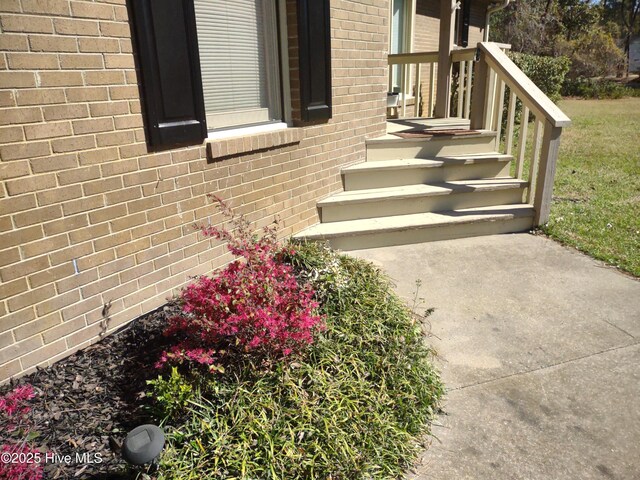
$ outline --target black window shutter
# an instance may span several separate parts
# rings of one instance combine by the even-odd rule
[[[463,0],[462,5],[461,26],[460,30],[461,34],[461,47],[468,47],[469,32],[470,18],[471,0]]]
[[[332,117],[331,59],[330,0],[298,0],[299,73],[300,77],[301,112],[303,121],[325,120]]]
[[[199,61],[195,15],[193,0],[132,0],[134,20],[144,105],[149,144],[155,147],[201,144],[207,134],[201,74]]]

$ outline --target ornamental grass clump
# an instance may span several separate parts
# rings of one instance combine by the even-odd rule
[[[290,265],[283,261],[284,255],[295,253],[278,244],[276,225],[265,227],[262,236],[254,235],[247,220],[241,215],[235,214],[226,202],[214,196],[210,196],[219,206],[223,214],[229,219],[233,229],[214,226],[198,226],[204,236],[226,241],[228,250],[238,258],[214,276],[201,276],[183,290],[180,296],[182,313],[170,319],[165,335],[179,339],[177,344],[163,354],[157,365],[162,368],[168,362],[180,363],[185,362],[207,365],[210,370],[224,371],[223,364],[236,354],[248,354],[267,361],[289,356],[313,342],[314,333],[322,329],[324,319],[315,312],[319,304],[313,299],[314,293],[308,283],[299,284]]]
[[[426,345],[421,322],[393,291],[390,281],[374,266],[361,260],[338,254],[321,244],[291,244],[282,250],[282,257],[301,284],[311,283],[327,327],[315,335],[314,342],[295,354],[275,360],[266,368],[251,355],[236,356],[236,362],[228,363],[224,374],[196,376],[172,371],[172,379],[154,381],[156,389],[163,384],[165,397],[176,398],[175,392],[190,392],[183,409],[174,408],[164,419],[168,442],[160,461],[158,479],[283,480],[394,480],[402,476],[424,446],[425,437],[443,391],[438,375],[431,364],[432,352]]]

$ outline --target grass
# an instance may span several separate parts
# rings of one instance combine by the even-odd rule
[[[396,479],[410,466],[419,451],[444,389],[431,364],[431,351],[425,346],[422,325],[393,291],[389,280],[375,267],[361,260],[339,255],[324,246],[310,243],[296,246],[297,253],[290,258],[299,278],[312,282],[328,327],[304,354],[266,369],[254,364],[250,357],[242,358],[222,374],[204,377],[177,375],[155,383],[155,396],[164,399],[165,413],[174,412],[164,421],[168,427],[168,445],[161,459],[159,479],[275,479],[297,480]]]
[[[640,275],[640,98],[627,98],[618,100],[563,100],[559,106],[572,120],[574,124],[563,132],[554,188],[554,196],[549,223],[543,229],[549,236],[636,276]]]

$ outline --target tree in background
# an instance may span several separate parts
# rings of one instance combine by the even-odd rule
[[[638,4],[640,0],[607,0],[601,4],[588,0],[519,0],[493,16],[491,30],[495,36],[494,41],[512,44],[513,51],[544,56],[567,56],[571,61],[571,69],[568,75],[569,79],[586,78],[615,74],[626,61],[622,51],[616,44],[615,39],[622,30],[615,22],[610,22],[613,16],[613,6],[607,7],[603,3]]]
[[[640,33],[640,0],[602,0],[603,16],[605,20],[608,20],[618,26],[623,43],[624,49],[625,57],[628,58],[631,39],[634,35]]]
[[[556,14],[558,18],[557,24],[567,41],[571,41],[579,38],[587,33],[595,26],[599,24],[601,16],[600,8],[588,0],[557,0],[556,5]],[[553,3],[548,0],[547,4]]]
[[[519,1],[512,3],[505,9],[499,11],[491,17],[491,26],[490,30],[494,41],[512,44],[512,51],[537,55],[547,55],[551,53],[549,49],[550,45],[549,39],[553,37],[557,31],[557,19],[553,5],[553,0],[534,0],[530,1]]]

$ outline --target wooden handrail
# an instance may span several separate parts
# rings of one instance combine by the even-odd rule
[[[515,64],[505,53],[511,45],[482,42],[475,48],[457,48],[451,52],[448,63],[458,63],[458,86],[457,116],[470,119],[470,129],[495,131],[499,147],[503,126],[503,112],[506,87],[510,89],[505,126],[505,154],[515,153],[516,177],[522,180],[527,142],[527,130],[530,112],[535,118],[533,141],[529,171],[527,202],[533,204],[534,210],[533,225],[545,224],[549,218],[555,172],[562,129],[570,125],[571,121]],[[406,93],[410,91],[409,80],[411,68],[415,68],[415,116],[419,110],[421,92],[420,85],[422,64],[430,64],[429,99],[425,116],[431,116],[434,104],[435,66],[440,65],[440,52],[419,52],[388,55],[389,66],[399,65],[401,70],[402,113],[406,114]],[[522,110],[516,155],[514,144],[516,105],[522,103]],[[450,90],[450,77],[444,83],[439,79],[438,87],[446,93]],[[449,97],[445,95],[445,101],[438,105],[445,105],[446,116],[450,115],[449,106]],[[390,87],[392,76],[390,68]]]
[[[416,52],[410,53],[392,54],[388,55],[389,74],[389,89],[391,92],[392,86],[393,71],[397,68],[399,69],[400,104],[396,110],[397,114],[401,109],[403,117],[407,115],[407,99],[413,89],[414,95],[414,115],[419,115],[422,106],[422,115],[427,116],[431,116],[435,105],[435,77],[436,67],[438,63],[438,52]],[[429,90],[426,103],[422,105],[421,77],[423,65],[429,65]]]
[[[486,55],[486,62],[518,97],[524,101],[538,118],[544,117],[553,127],[566,127],[571,124],[571,120],[539,89],[529,77],[525,75],[505,53],[500,48],[497,44],[487,42],[483,42],[478,45],[479,50]]]
[[[388,56],[388,64],[391,65],[414,64],[419,63],[430,63],[438,61],[438,52],[418,52],[414,53],[390,54]]]
[[[477,50],[474,46],[473,48],[462,48],[454,49],[451,54],[451,61],[455,63],[456,62],[474,60]]]
[[[533,204],[534,213],[533,225],[538,226],[548,222],[552,199],[553,185],[562,130],[571,124],[571,120],[527,77],[502,50],[499,45],[487,42],[478,44],[479,58],[475,66],[474,78],[475,82],[470,123],[471,129],[486,129],[495,131],[499,143],[502,130],[502,117],[504,106],[505,87],[509,87],[510,92],[507,109],[507,118],[505,134],[505,153],[511,154],[514,142],[516,102],[520,101],[522,106],[516,163],[516,177],[522,179],[528,139],[527,130],[531,112],[534,117],[534,129],[532,141],[531,158],[529,165],[527,202]]]
[[[495,45],[502,50],[511,50],[512,47],[511,44],[503,43],[495,43],[494,41],[494,45]]]

